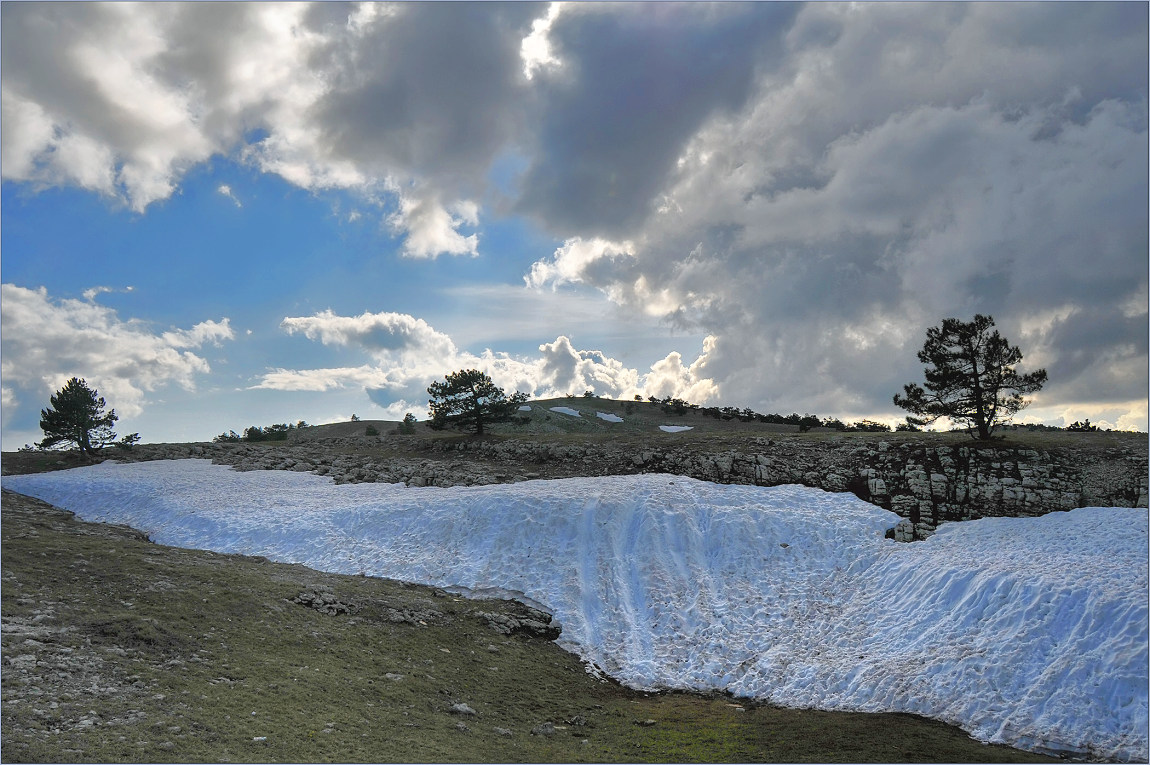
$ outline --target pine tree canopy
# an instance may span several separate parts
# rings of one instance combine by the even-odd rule
[[[1043,368],[1027,374],[1019,374],[1014,367],[1023,358],[1018,346],[1012,346],[997,332],[992,316],[975,315],[971,323],[952,318],[943,320],[941,327],[928,328],[926,342],[917,357],[925,365],[925,385],[910,383],[904,386],[904,395],[895,394],[893,402],[913,414],[905,419],[910,425],[921,426],[944,417],[967,427],[968,432],[980,439],[989,439],[996,426],[1006,423],[1029,403],[1022,396],[1040,390],[1047,381],[1047,373]]]
[[[490,377],[478,370],[471,369],[447,374],[443,382],[434,382],[427,389],[430,396],[429,407],[432,417],[430,425],[437,430],[450,425],[460,428],[474,428],[476,435],[484,434],[484,424],[509,419],[516,405],[527,399],[525,394],[516,393],[509,399],[504,391],[493,383]]]
[[[46,436],[38,445],[42,448],[50,448],[62,445],[69,445],[79,449],[82,454],[89,455],[96,449],[115,442],[116,435],[111,428],[118,418],[114,409],[104,413],[105,400],[86,384],[85,380],[73,377],[50,398],[50,407],[41,411],[40,426]]]

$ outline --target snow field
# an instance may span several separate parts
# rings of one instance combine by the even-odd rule
[[[687,431],[693,429],[693,426],[669,425],[660,425],[659,428],[662,432],[673,433]]]
[[[883,538],[898,516],[853,498],[795,486],[769,488],[717,485],[675,476],[649,475],[538,481],[502,486],[409,489],[401,485],[353,484],[339,486],[312,474],[269,471],[239,473],[204,461],[181,460],[88,468],[4,479],[5,486],[71,510],[84,519],[128,523],[161,543],[259,555],[330,571],[384,576],[442,586],[517,592],[548,607],[564,628],[560,643],[629,685],[645,688],[724,689],[790,706],[912,712],[958,724],[982,740],[1131,761],[1147,760],[1147,514],[1144,509],[1092,508],[1034,518],[996,519],[945,525],[927,541],[904,545]]]
[[[568,407],[559,406],[555,407],[550,407],[550,411],[570,416],[579,417],[582,415],[576,410]]]

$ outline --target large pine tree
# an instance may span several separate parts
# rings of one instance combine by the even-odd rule
[[[86,384],[85,380],[73,377],[50,398],[50,408],[42,409],[40,425],[46,436],[38,445],[42,448],[50,448],[63,444],[72,445],[85,455],[91,455],[94,450],[115,442],[116,436],[111,427],[118,419],[114,409],[104,413],[105,400]]]
[[[432,417],[430,425],[437,430],[449,425],[459,428],[474,428],[476,435],[483,435],[485,423],[506,420],[511,416],[515,406],[526,400],[525,394],[516,393],[509,399],[503,389],[495,385],[489,376],[478,370],[471,369],[447,374],[443,382],[434,382],[427,389],[432,398],[428,403]]]
[[[960,424],[966,423],[968,432],[979,439],[989,439],[996,426],[1007,422],[1028,403],[1022,395],[1039,391],[1048,379],[1044,369],[1020,375],[1013,367],[1022,360],[1021,351],[1000,335],[991,316],[975,315],[971,323],[952,318],[944,319],[941,326],[928,329],[926,342],[917,357],[928,366],[925,370],[925,387],[911,382],[904,386],[904,395],[895,394],[893,403],[913,413],[906,420],[914,426],[924,425],[943,417]]]

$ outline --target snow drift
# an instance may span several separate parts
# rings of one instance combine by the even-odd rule
[[[670,475],[581,478],[497,486],[411,489],[398,485],[335,485],[326,477],[290,472],[238,472],[200,460],[118,464],[3,479],[5,486],[71,510],[84,519],[131,524],[160,543],[258,555],[330,571],[385,576],[446,587],[515,592],[547,606],[563,626],[561,644],[626,683],[642,688],[723,689],[789,706],[847,710],[911,712],[960,725],[980,740],[1122,760],[1147,760],[1147,510],[1094,507],[1033,518],[991,519],[944,526],[928,541],[902,545],[883,538],[898,516],[853,498],[795,486],[769,488],[712,484]]]

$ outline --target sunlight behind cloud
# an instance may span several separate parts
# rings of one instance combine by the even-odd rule
[[[548,35],[550,29],[562,10],[562,2],[553,2],[549,5],[547,15],[535,20],[532,24],[532,32],[523,39],[521,46],[521,55],[523,62],[523,74],[529,80],[533,79],[537,70],[549,67],[558,67],[562,63],[553,55]]]

